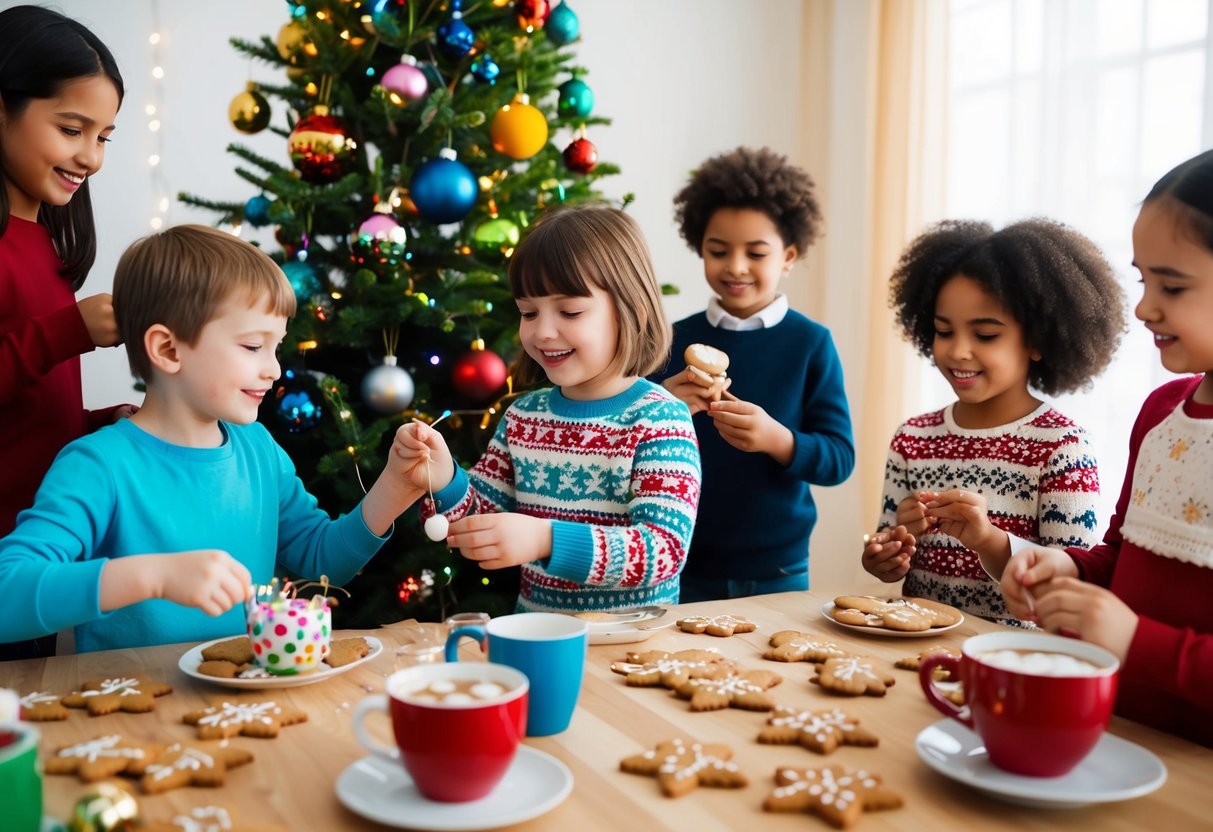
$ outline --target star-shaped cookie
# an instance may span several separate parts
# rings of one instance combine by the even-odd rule
[[[864,812],[896,808],[904,805],[900,795],[885,787],[880,776],[863,770],[855,770],[844,767],[830,767],[817,769],[779,768],[774,779],[778,787],[764,800],[763,809],[770,812],[808,812],[817,815],[835,827],[845,828],[854,824]]]
[[[774,707],[774,701],[765,691],[783,681],[778,674],[762,670],[753,670],[720,679],[690,679],[674,689],[679,697],[690,700],[690,711],[712,711],[730,707],[747,710],[767,711]]]
[[[167,747],[160,758],[145,769],[140,784],[145,793],[153,794],[187,785],[198,786],[220,786],[225,782],[227,770],[252,761],[253,755],[246,750],[228,745],[209,747],[175,743]]]
[[[859,725],[858,721],[836,708],[827,710],[802,710],[779,706],[768,720],[768,725],[760,730],[757,741],[764,744],[787,744],[798,743],[807,749],[820,754],[830,754],[840,745],[874,747],[879,744],[879,738]]]
[[[139,775],[163,753],[164,745],[130,742],[117,735],[107,735],[73,745],[61,747],[46,757],[44,761],[44,771],[48,774],[77,774],[82,781],[91,782],[118,774],[128,774]]]
[[[281,727],[306,721],[308,714],[298,709],[272,701],[225,703],[186,713],[183,718],[184,723],[197,726],[199,739],[225,739],[239,734],[250,737],[265,738],[277,737]]]
[[[679,738],[660,743],[652,750],[626,758],[620,762],[621,771],[656,777],[663,794],[668,797],[678,797],[690,792],[700,785],[718,788],[741,788],[748,784],[747,778],[731,760],[732,750],[725,744],[704,744]]]

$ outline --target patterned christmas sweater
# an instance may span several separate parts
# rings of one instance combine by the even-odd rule
[[[468,473],[456,468],[455,478],[422,507],[423,520],[436,509],[452,521],[471,513],[514,512],[552,521],[552,548],[550,557],[522,565],[518,611],[589,611],[677,603],[679,582],[693,528],[700,492],[700,457],[688,408],[659,386],[642,379],[621,394],[598,401],[574,401],[563,396],[557,387],[526,393],[508,408],[482,458]]]
[[[1097,538],[1095,500],[1099,492],[1098,472],[1083,429],[1046,404],[1014,423],[984,429],[961,429],[952,418],[952,406],[908,420],[895,434],[887,457],[880,529],[896,526],[897,504],[915,492],[960,488],[981,494],[986,498],[991,524],[1022,539],[1052,547],[1091,546]],[[1009,624],[1022,625],[1007,612],[998,583],[983,570],[979,556],[948,535],[929,532],[920,536],[903,585],[904,595],[929,598],[958,607],[968,613]]]

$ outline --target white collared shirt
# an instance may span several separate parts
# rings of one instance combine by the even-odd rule
[[[739,318],[726,311],[722,306],[718,297],[714,296],[709,300],[706,311],[707,322],[714,327],[737,331],[754,330],[773,327],[783,320],[790,308],[786,295],[778,293],[769,305],[745,318]]]

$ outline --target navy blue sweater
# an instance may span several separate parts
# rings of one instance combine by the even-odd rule
[[[808,485],[835,485],[844,481],[854,468],[855,454],[841,364],[828,329],[792,309],[775,327],[740,332],[711,326],[702,312],[675,323],[670,365],[656,377],[663,379],[684,369],[683,351],[690,343],[705,343],[729,354],[730,392],[741,400],[755,403],[794,433],[795,451],[787,468],[763,453],[746,453],[724,442],[707,413],[693,416],[702,458],[702,494],[685,573],[706,578],[761,579],[780,577],[782,568],[806,563],[809,540],[818,513]]]

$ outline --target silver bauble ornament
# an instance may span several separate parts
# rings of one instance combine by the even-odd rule
[[[397,364],[397,356],[389,355],[384,358],[382,365],[371,370],[363,379],[361,388],[363,399],[372,409],[382,414],[397,413],[407,408],[412,401],[415,393],[414,383],[408,372]]]

